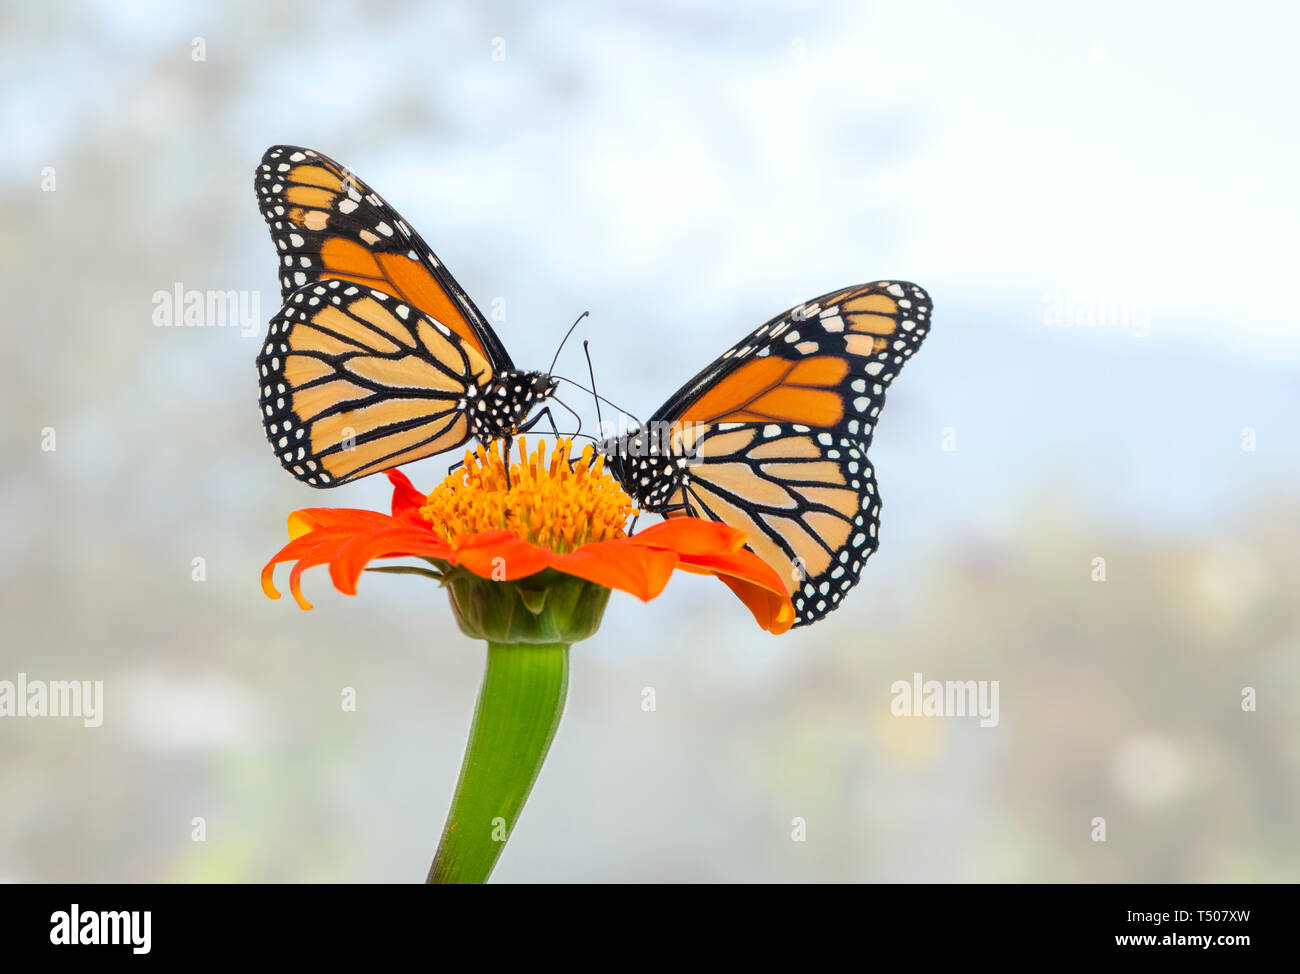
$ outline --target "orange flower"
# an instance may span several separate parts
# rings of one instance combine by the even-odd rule
[[[624,526],[634,510],[625,493],[588,446],[577,463],[570,462],[570,440],[560,440],[547,463],[544,443],[529,455],[521,437],[518,463],[511,464],[507,480],[503,453],[479,447],[429,495],[421,495],[398,469],[386,472],[394,488],[391,515],[358,509],[310,508],[293,512],[288,518],[289,542],[263,569],[262,586],[269,598],[280,598],[272,580],[275,565],[291,561],[290,589],[301,608],[312,608],[301,594],[300,575],[307,568],[328,563],[332,584],[344,594],[354,595],[359,577],[373,559],[417,556],[494,581],[515,581],[550,569],[610,589],[621,589],[647,602],[661,593],[675,569],[718,576],[736,592],[764,629],[777,634],[788,630],[795,619],[790,598],[776,571],[744,547],[745,533],[716,521],[677,517],[627,536]]]

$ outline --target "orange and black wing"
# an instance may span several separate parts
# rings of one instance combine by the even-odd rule
[[[266,150],[254,178],[260,211],[268,225],[277,251],[282,299],[286,301],[294,291],[323,279],[342,279],[393,296],[446,326],[498,372],[513,369],[511,360],[486,319],[424,241],[392,207],[345,167],[315,150],[278,144]]]
[[[929,329],[931,303],[925,291],[912,283],[883,281],[839,290],[809,301],[771,319],[726,352],[673,395],[651,419],[679,423],[769,422],[798,424],[828,430],[841,429],[848,435],[868,443],[886,388],[922,342]]]
[[[750,547],[779,572],[790,591],[800,626],[816,621],[837,606],[858,580],[865,561],[876,548],[880,503],[873,470],[866,456],[886,389],[929,332],[931,301],[922,288],[906,282],[876,282],[832,292],[776,317],[748,335],[685,386],[652,416],[651,427],[667,428],[670,453],[684,461],[684,475],[661,508],[668,514],[706,516],[748,531]]]
[[[271,322],[267,338],[257,360],[263,425],[281,464],[297,478],[315,487],[330,487],[460,446],[473,434],[465,406],[468,392],[476,392],[492,379],[492,367],[479,349],[447,325],[387,292],[345,280],[328,279],[294,290]]]
[[[774,568],[786,584],[796,611],[796,627],[814,622],[839,605],[846,593],[856,584],[866,561],[877,548],[880,504],[875,478],[863,444],[849,437],[794,424],[719,423],[686,428],[686,438],[693,443],[694,457],[687,467],[688,476],[668,495],[665,510],[668,516],[698,516],[721,521],[747,532],[747,546]]]

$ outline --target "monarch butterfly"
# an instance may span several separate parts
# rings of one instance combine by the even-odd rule
[[[928,334],[932,304],[924,289],[907,282],[879,281],[831,292],[774,317],[725,352],[667,400],[644,425],[636,423],[625,436],[605,438],[599,447],[607,466],[641,510],[668,516],[699,516],[721,521],[748,532],[748,546],[778,571],[791,595],[798,627],[816,622],[835,608],[858,581],[865,561],[877,549],[880,497],[867,453],[887,387]]]
[[[533,408],[551,398],[557,386],[550,373],[518,370],[481,312],[429,248],[398,213],[346,168],[315,150],[279,144],[266,150],[255,176],[256,198],[279,254],[283,307],[274,317],[257,360],[263,425],[284,468],[313,487],[329,487],[458,447],[473,436],[484,442],[525,431],[550,413],[546,408],[529,420]]]

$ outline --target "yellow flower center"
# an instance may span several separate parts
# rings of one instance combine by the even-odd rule
[[[449,474],[441,485],[431,492],[419,513],[445,538],[500,529],[512,530],[528,541],[561,554],[587,543],[624,537],[627,519],[637,511],[615,478],[604,472],[603,457],[594,457],[592,446],[586,446],[577,462],[570,461],[571,439],[558,439],[548,464],[545,441],[528,454],[524,437],[519,438],[519,462],[510,464],[507,485],[505,442],[467,452],[463,466]]]

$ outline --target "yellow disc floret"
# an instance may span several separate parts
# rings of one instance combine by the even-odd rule
[[[603,457],[594,457],[592,446],[585,447],[578,462],[570,461],[571,439],[558,439],[548,464],[544,441],[529,455],[524,438],[519,437],[519,462],[510,464],[507,482],[505,446],[501,441],[466,453],[464,465],[452,473],[430,494],[420,512],[448,541],[456,536],[503,529],[512,530],[526,540],[562,554],[584,544],[624,537],[627,520],[636,509],[617,481],[603,470]]]

